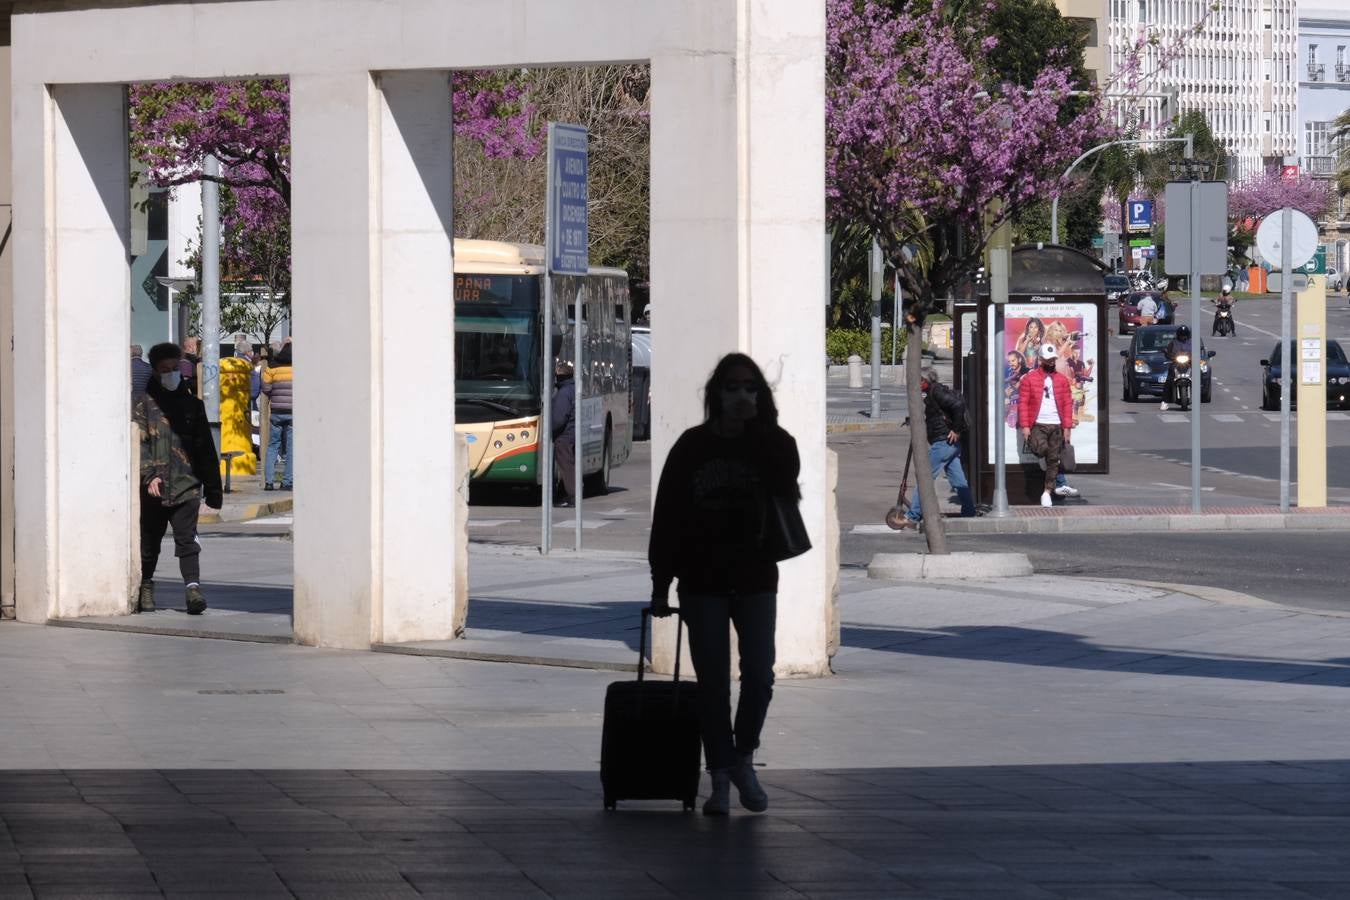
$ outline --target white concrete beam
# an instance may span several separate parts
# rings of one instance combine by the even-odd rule
[[[457,572],[457,540],[467,543],[467,529],[456,524],[458,508],[454,422],[454,328],[452,243],[453,229],[452,130],[448,72],[383,73],[378,80],[381,98],[379,128],[379,292],[372,297],[379,318],[374,355],[379,414],[377,493],[381,500],[376,537],[382,550],[376,588],[383,601],[375,635],[382,642],[448,639],[455,636],[457,584],[467,573]]]
[[[653,484],[672,444],[682,431],[702,420],[702,382],[722,355],[739,350],[755,358],[774,387],[782,425],[796,438],[801,456],[802,509],[815,550],[780,566],[777,671],[783,675],[819,675],[828,672],[827,644],[831,590],[826,549],[828,491],[825,454],[824,277],[824,4],[818,0],[745,0],[736,4],[736,53],[660,54],[654,57],[652,130]],[[670,671],[674,629],[667,622],[656,641],[656,667]]]
[[[129,216],[127,122],[124,92],[120,85],[62,85],[53,87],[14,85],[14,168],[28,175],[15,179],[15,294],[15,371],[35,373],[29,386],[15,393],[15,419],[24,423],[24,439],[16,443],[15,507],[20,527],[16,536],[17,614],[23,621],[125,613],[133,568],[128,530],[135,518],[130,499],[130,380],[126,349],[129,342]]]
[[[363,649],[372,641],[377,574],[381,563],[379,481],[379,319],[372,295],[379,287],[376,179],[380,107],[371,75],[360,72],[337,76],[296,75],[291,80],[293,297],[295,429],[294,634],[299,643]]]
[[[294,290],[296,430],[295,635],[302,643],[362,649],[371,643],[452,638],[458,582],[456,511],[453,354],[451,129],[448,75],[443,71],[344,76],[296,76],[292,81]]]

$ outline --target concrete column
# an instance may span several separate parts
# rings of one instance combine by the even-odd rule
[[[13,618],[15,613],[14,518],[14,494],[13,461],[14,441],[13,372],[12,212],[10,106],[10,47],[0,45],[0,619]],[[8,21],[3,25],[7,33]]]
[[[756,359],[775,388],[781,423],[796,438],[802,461],[802,511],[816,549],[781,566],[777,643],[779,675],[826,675],[831,591],[827,553],[824,330],[802,324],[820,321],[820,295],[826,262],[820,235],[824,229],[824,8],[819,0],[735,3],[737,42],[733,54],[662,52],[653,57],[652,180],[652,287],[658,327],[653,333],[653,481],[679,432],[702,420],[700,383],[722,354],[739,349]],[[663,622],[655,646],[657,668],[670,669],[674,628]]]
[[[15,445],[15,501],[17,520],[25,523],[16,536],[17,617],[25,621],[125,613],[133,565],[127,533],[135,521],[129,470],[129,238],[127,114],[121,85],[44,85],[16,84],[13,96],[14,168],[32,176],[15,180],[14,240],[15,298],[15,371],[25,373],[25,389],[15,391],[14,412],[25,437]]]
[[[373,80],[366,72],[331,75],[297,75],[292,78],[294,328],[296,336],[295,636],[302,643],[358,649],[379,642],[450,637],[453,633],[457,573],[453,419],[453,333],[451,236],[450,100],[445,73],[402,73]]]

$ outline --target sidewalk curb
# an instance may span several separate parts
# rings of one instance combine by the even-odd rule
[[[1342,513],[1276,513],[1238,513],[1104,515],[1096,516],[1088,514],[1062,515],[959,518],[945,520],[947,534],[1055,534],[1094,533],[1230,531],[1350,531],[1350,516]]]
[[[855,421],[827,423],[826,434],[860,433],[871,432],[894,431],[901,427],[901,423],[896,420],[869,420],[865,421]]]
[[[867,569],[868,579],[896,581],[961,580],[1026,577],[1035,573],[1026,554],[1013,552],[956,551],[943,555],[935,555],[924,552],[910,553],[875,553]]]
[[[155,628],[130,624],[94,622],[77,619],[48,619],[45,624],[50,627],[68,628],[159,636],[287,645],[295,644],[291,636],[262,635],[234,632],[169,627],[163,628]]]
[[[217,524],[248,521],[259,518],[294,511],[294,498],[286,498],[249,504],[232,508],[223,508],[218,511],[204,508],[198,518],[199,524]]]
[[[1338,618],[1350,618],[1350,611],[1330,610],[1293,606],[1268,600],[1241,592],[1201,585],[1172,584],[1135,579],[1115,579],[1119,583],[1154,588],[1188,596],[1219,604],[1244,608],[1281,610],[1293,614],[1302,614]]]
[[[470,661],[541,666],[546,667],[636,673],[638,669],[637,663],[610,662],[570,658],[523,655],[470,650],[460,650],[418,647],[407,647],[396,644],[374,643],[370,646],[370,652],[410,656],[443,658]]]

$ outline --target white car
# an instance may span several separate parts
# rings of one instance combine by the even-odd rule
[[[1327,282],[1326,286],[1329,291],[1340,291],[1342,288],[1342,275],[1334,268],[1328,267],[1326,271],[1326,276]]]

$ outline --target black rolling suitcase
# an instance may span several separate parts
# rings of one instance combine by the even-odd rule
[[[697,684],[679,680],[679,662],[683,627],[677,623],[676,661],[673,681],[653,681],[644,678],[647,633],[651,611],[643,608],[637,681],[611,682],[606,692],[602,740],[601,776],[605,809],[615,809],[619,800],[668,799],[682,801],[685,810],[695,809],[701,772],[701,739],[697,708]]]

